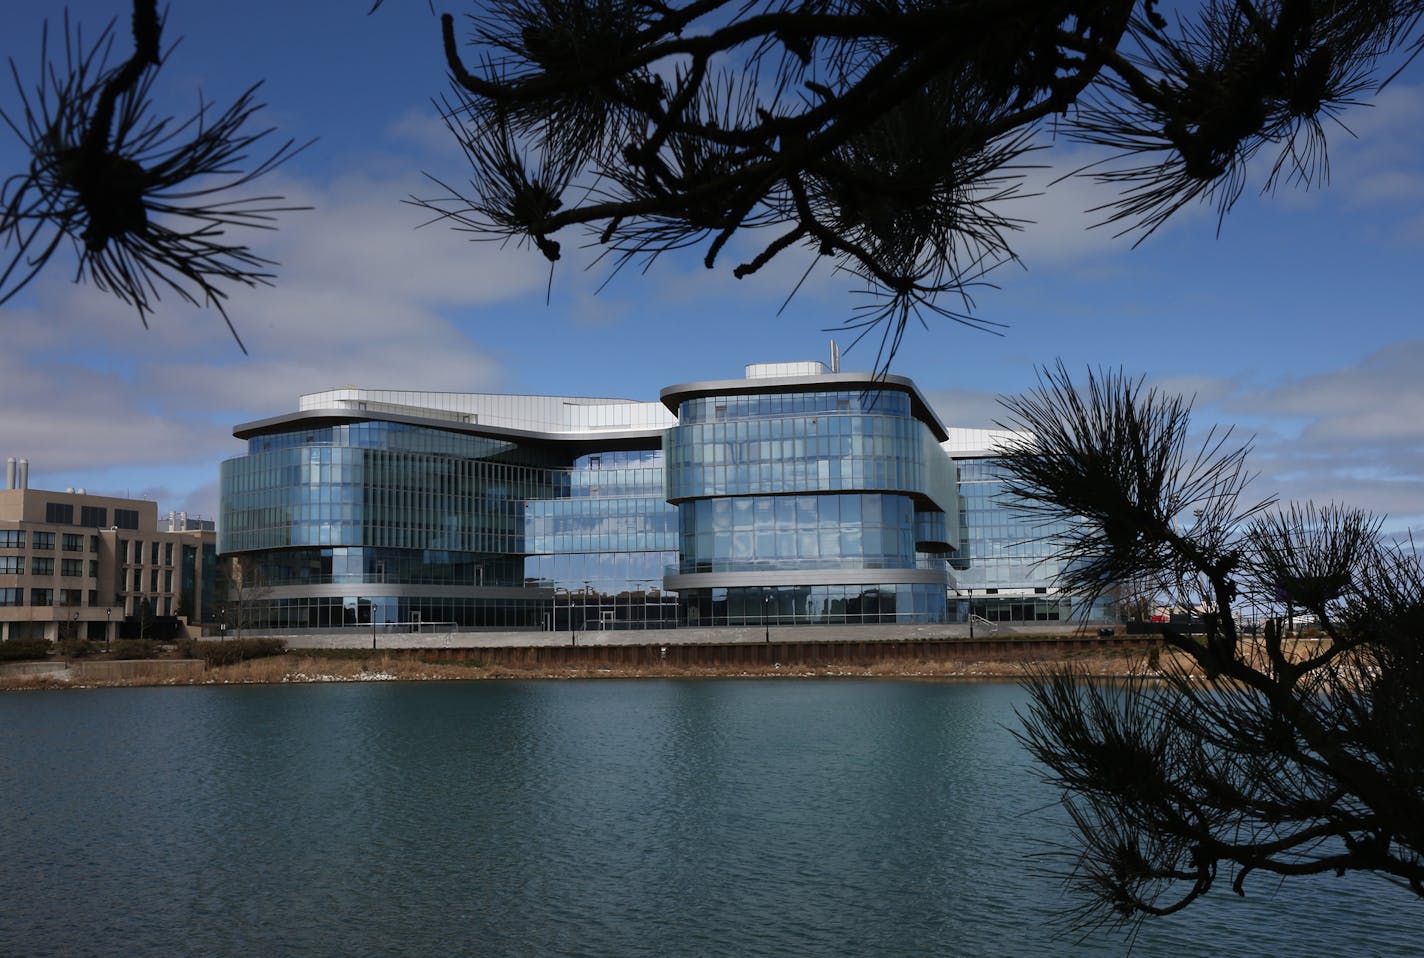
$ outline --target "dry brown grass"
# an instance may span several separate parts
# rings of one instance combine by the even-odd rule
[[[73,683],[48,675],[19,676],[15,675],[0,675],[0,692],[7,691],[49,690],[75,687]]]
[[[158,681],[142,679],[102,683],[106,685],[197,684],[265,684],[382,681],[443,681],[520,679],[655,678],[753,678],[850,677],[977,681],[1015,681],[1022,677],[1026,665],[1073,665],[1090,675],[1110,677],[1149,672],[1145,653],[1135,650],[1072,653],[1058,659],[897,659],[812,664],[728,665],[690,666],[657,663],[634,666],[600,663],[574,667],[484,665],[477,659],[452,662],[430,662],[401,654],[311,655],[292,653],[207,669],[199,678]],[[93,685],[40,676],[30,677],[0,676],[0,689],[50,689]],[[1166,668],[1173,653],[1163,651],[1161,665]]]

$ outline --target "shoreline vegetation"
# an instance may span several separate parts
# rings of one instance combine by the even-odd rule
[[[922,658],[900,658],[852,662],[691,665],[653,662],[635,665],[593,662],[579,665],[508,665],[482,662],[476,648],[465,658],[436,661],[417,652],[346,650],[340,652],[296,651],[166,675],[161,663],[197,662],[180,659],[153,659],[151,668],[138,668],[130,675],[87,679],[71,669],[23,674],[0,670],[0,691],[152,686],[273,685],[278,684],[385,681],[567,680],[616,678],[703,679],[763,678],[866,678],[920,681],[1020,681],[1028,672],[1056,666],[1071,666],[1090,676],[1108,679],[1157,674],[1176,654],[1164,651],[1157,660],[1147,651],[1137,648],[1097,650],[1049,656]]]

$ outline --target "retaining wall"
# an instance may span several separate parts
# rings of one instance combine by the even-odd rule
[[[658,664],[695,667],[853,664],[863,666],[886,661],[943,660],[968,659],[1006,661],[1032,661],[1115,649],[1147,651],[1158,639],[1119,636],[1099,638],[1089,636],[977,640],[955,639],[733,643],[610,645],[520,646],[472,648],[439,648],[400,650],[402,655],[432,661],[476,661],[483,665],[558,667],[635,667]]]
[[[70,666],[74,681],[90,682],[121,681],[143,679],[163,680],[168,679],[186,679],[201,677],[204,671],[204,662],[196,659],[178,660],[157,660],[144,660],[74,661]]]

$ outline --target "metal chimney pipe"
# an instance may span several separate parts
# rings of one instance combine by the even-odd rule
[[[24,490],[28,488],[28,470],[29,464],[27,459],[23,458],[18,460],[17,483],[16,488]]]
[[[14,456],[6,458],[5,489],[8,490],[16,488],[16,460]]]

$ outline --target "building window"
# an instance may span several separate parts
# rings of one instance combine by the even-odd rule
[[[150,555],[151,553],[150,564],[155,566],[159,564],[160,544],[157,540],[151,544]]]
[[[24,556],[15,555],[13,556],[0,556],[0,574],[23,574],[24,568]]]
[[[99,553],[99,544],[100,540],[97,535],[91,535],[89,538],[89,552],[95,554]]]
[[[156,569],[151,571],[150,580],[150,592],[156,593],[160,590],[158,589],[159,577],[159,573]]]
[[[49,532],[36,531],[32,534],[31,543],[32,550],[45,550],[52,551],[55,546],[55,533]]]
[[[81,506],[81,526],[93,528],[102,528],[108,525],[107,518],[107,507]]]
[[[129,529],[134,530],[138,529],[138,518],[139,514],[137,510],[117,509],[114,510],[114,525],[122,529]]]
[[[97,590],[88,590],[88,604],[90,607],[94,607],[98,606],[98,594]]]
[[[61,539],[62,550],[68,552],[79,552],[83,551],[83,536],[78,534],[64,534]]]
[[[35,575],[52,576],[54,572],[54,559],[49,557],[32,556],[31,561],[31,574]]]
[[[61,559],[61,576],[68,576],[77,577],[83,575],[83,560],[79,559],[66,559]]]
[[[173,543],[170,541],[164,543],[164,560],[163,564],[169,566],[173,565]]]
[[[53,589],[44,588],[31,589],[30,602],[30,606],[43,607],[53,606]]]
[[[25,532],[22,530],[12,530],[0,530],[0,548],[11,549],[23,549],[25,545]]]
[[[142,571],[137,569],[133,571],[133,582],[132,591],[137,592],[142,592]]]
[[[99,573],[99,565],[98,560],[89,560],[89,570],[88,575],[92,578],[97,578]]]
[[[7,587],[9,588],[0,588],[0,606],[23,606],[23,590],[19,588]]]
[[[170,594],[173,590],[172,585],[173,574],[171,570],[165,570],[163,579],[164,583],[164,587],[163,591]]]
[[[68,607],[78,607],[82,606],[82,590],[74,589],[65,589],[60,591],[60,598],[59,605]]]
[[[143,555],[143,542],[140,540],[135,540],[133,544],[132,559],[132,564],[141,564]]]
[[[54,524],[73,525],[74,508],[73,504],[46,502],[46,523]]]

